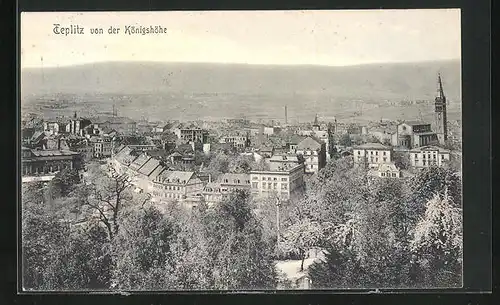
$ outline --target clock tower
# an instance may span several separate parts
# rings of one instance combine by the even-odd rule
[[[438,74],[438,83],[437,94],[435,100],[435,120],[436,128],[435,132],[437,133],[439,142],[440,144],[444,144],[447,139],[448,135],[447,126],[447,117],[446,106],[447,102],[444,93],[442,85],[441,76],[442,75]]]

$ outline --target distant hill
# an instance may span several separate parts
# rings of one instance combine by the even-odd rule
[[[21,96],[29,96],[43,94],[150,94],[161,93],[206,94],[253,95],[278,96],[295,94],[304,95],[330,96],[340,98],[367,99],[431,99],[435,94],[437,73],[441,71],[446,92],[451,100],[460,100],[460,87],[461,72],[459,60],[443,61],[396,64],[376,64],[341,67],[313,66],[304,65],[296,66],[275,66],[232,64],[121,62],[109,62],[57,68],[31,68],[23,69],[21,75]]]

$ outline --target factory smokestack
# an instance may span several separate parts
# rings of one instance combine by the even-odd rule
[[[285,125],[287,125],[287,106],[285,106]]]

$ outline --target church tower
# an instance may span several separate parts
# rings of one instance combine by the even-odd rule
[[[439,142],[440,144],[444,144],[448,137],[447,124],[446,97],[445,97],[442,85],[441,76],[442,75],[438,74],[438,83],[437,94],[435,100],[435,120],[436,128],[435,132],[437,133]]]

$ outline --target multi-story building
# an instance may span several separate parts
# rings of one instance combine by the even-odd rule
[[[103,136],[94,136],[90,138],[90,142],[93,147],[93,156],[96,158],[103,158],[110,157],[112,154],[113,145],[114,145],[112,138]]]
[[[432,131],[430,123],[419,121],[408,121],[402,123],[398,125],[396,133],[392,135],[392,145],[395,146],[404,147],[410,149],[414,148],[438,143],[438,137],[436,133]]]
[[[384,178],[398,178],[402,177],[402,171],[393,163],[386,163],[388,164],[382,163],[384,164],[379,164],[379,167],[375,170],[373,172],[377,177]]]
[[[163,201],[182,201],[202,193],[204,186],[203,182],[196,176],[194,172],[173,171],[165,170],[158,175],[153,181],[152,186],[152,195]]]
[[[192,124],[188,125],[180,124],[178,126],[172,129],[173,132],[177,137],[179,139],[185,143],[193,142],[206,143],[208,138],[208,132]]]
[[[21,153],[21,172],[22,176],[45,175],[54,174],[63,169],[80,169],[82,165],[80,154],[76,152],[60,150],[38,150],[22,147]]]
[[[284,166],[278,170],[260,171],[250,171],[251,191],[252,195],[264,197],[272,196],[276,196],[281,199],[288,200],[296,194],[302,192],[304,189],[304,164],[297,164],[295,165],[288,165]]]
[[[90,120],[89,119],[81,118],[77,118],[75,112],[75,115],[73,119],[69,120],[68,124],[66,126],[66,132],[71,134],[83,136],[84,132],[84,129],[92,124]]]
[[[309,136],[305,139],[301,141],[298,145],[296,149],[296,153],[303,156],[305,164],[305,172],[310,174],[317,173],[326,165],[326,143],[319,139],[314,137]]]
[[[240,174],[226,173],[221,176],[217,181],[208,183],[203,190],[203,193],[202,193],[206,203],[210,205],[218,203],[228,198],[232,192],[237,190],[250,191],[251,187],[250,182],[250,175],[246,174]]]
[[[410,163],[413,168],[424,168],[434,166],[443,166],[446,162],[450,160],[450,152],[449,150],[434,146],[425,146],[410,150]]]
[[[372,168],[377,168],[381,164],[388,164],[392,162],[391,155],[392,157],[392,148],[386,146],[379,143],[367,143],[353,148],[353,152],[354,164],[358,166],[362,166]]]
[[[45,121],[43,124],[43,131],[48,134],[52,135],[53,134],[57,134],[66,132],[66,127],[69,123],[67,121],[60,119],[56,119],[58,120]]]
[[[219,141],[220,144],[229,144],[234,147],[241,150],[249,146],[249,139],[247,134],[243,134],[235,133],[234,134],[226,135],[221,137]]]
[[[299,156],[295,154],[285,153],[281,153],[283,154],[276,154],[271,157],[268,161],[270,169],[275,170],[281,170],[281,169],[286,167],[295,166],[302,163]]]
[[[99,128],[104,129],[106,128],[110,130],[114,130],[119,133],[127,135],[137,133],[137,123],[129,118],[112,116],[113,117],[99,117],[91,119],[93,125],[97,126]]]

